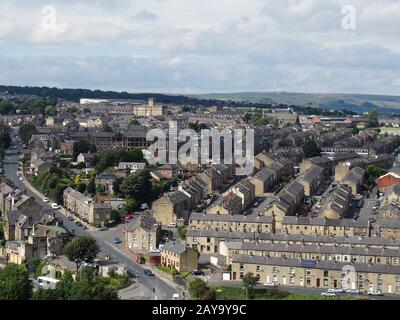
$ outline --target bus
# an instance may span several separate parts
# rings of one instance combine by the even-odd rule
[[[37,278],[37,282],[40,287],[40,288],[45,289],[55,289],[57,284],[60,280],[44,276],[41,276]]]

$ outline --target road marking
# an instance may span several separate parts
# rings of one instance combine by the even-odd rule
[[[113,245],[109,242],[107,241],[105,241],[103,242],[110,246],[121,254],[124,255],[117,247]]]

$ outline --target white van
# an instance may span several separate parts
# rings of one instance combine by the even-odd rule
[[[174,293],[172,299],[173,300],[180,300],[180,296],[179,293]]]
[[[60,280],[48,277],[42,276],[41,276],[37,278],[37,282],[39,286],[43,289],[55,289],[57,284]]]

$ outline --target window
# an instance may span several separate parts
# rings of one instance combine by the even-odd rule
[[[328,285],[328,279],[324,279],[323,282],[323,286],[327,287]]]
[[[278,268],[277,267],[273,267],[273,268],[272,272],[275,273],[277,273],[278,272]]]
[[[261,270],[261,266],[256,266],[256,272],[260,272]]]
[[[308,276],[311,275],[311,270],[307,270],[306,273]]]
[[[294,284],[295,282],[294,277],[292,276],[290,276],[289,280],[290,284]]]
[[[273,275],[273,282],[277,282],[278,280],[278,279],[277,275]]]
[[[329,276],[329,272],[325,270],[324,273],[324,277],[328,277]]]
[[[289,271],[290,274],[295,274],[295,268],[290,268]]]
[[[244,265],[242,264],[240,264],[240,270],[244,270]]]

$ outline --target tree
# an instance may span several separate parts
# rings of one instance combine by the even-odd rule
[[[120,177],[118,177],[113,183],[113,191],[116,196],[119,196],[121,193],[121,186],[123,182],[124,178]]]
[[[87,188],[87,185],[85,183],[81,183],[78,185],[77,186],[76,190],[81,193],[82,193],[82,194],[86,192]]]
[[[139,121],[136,119],[132,119],[132,121],[131,119],[128,125],[128,126],[133,127],[131,126],[136,126],[140,125]]]
[[[21,139],[25,144],[28,144],[33,134],[37,134],[38,132],[35,125],[31,124],[23,124],[25,125],[21,125],[19,130]]]
[[[0,114],[4,115],[11,114],[15,113],[15,107],[10,101],[6,100],[2,100],[1,102],[0,100]]]
[[[373,127],[377,127],[379,124],[379,112],[377,108],[375,108],[373,109],[367,113],[367,118],[370,123],[370,126]]]
[[[106,124],[104,125],[103,126],[103,131],[106,132],[113,132],[113,129],[110,125]]]
[[[75,263],[78,271],[82,262],[88,260],[94,260],[100,251],[100,248],[95,239],[89,236],[78,236],[65,246],[64,253],[70,261]]]
[[[352,129],[352,134],[355,135],[359,134],[360,130],[356,127]]]
[[[162,193],[164,191],[163,188],[163,183],[157,180],[153,180],[152,183],[152,191],[153,199],[155,199],[159,197]]]
[[[81,139],[73,143],[73,157],[76,158],[79,154],[84,153],[96,153],[97,149],[95,145],[95,144],[92,143],[85,139]]]
[[[0,270],[0,300],[28,300],[31,295],[32,287],[29,280],[29,275],[28,271],[24,265],[9,264],[2,270]]]
[[[41,263],[42,262],[40,258],[36,257],[33,257],[29,259],[27,263],[27,267],[30,274],[36,274],[36,272]]]
[[[2,133],[4,134],[0,134],[0,147],[4,149],[8,149],[10,146],[12,141],[10,135],[6,133]]]
[[[110,278],[104,278],[97,275],[95,268],[89,267],[84,267],[79,272],[75,280],[74,281],[70,272],[65,272],[60,282],[57,283],[56,289],[38,290],[33,296],[33,300],[118,300],[118,295],[116,289],[110,287]]]
[[[249,294],[251,294],[251,290],[257,285],[258,281],[258,279],[253,273],[249,272],[244,275],[242,279],[242,282],[245,289]]]
[[[82,183],[82,180],[80,175],[78,175],[80,174],[76,175],[74,181],[75,185],[78,185]]]
[[[87,188],[87,192],[90,194],[95,194],[96,192],[96,187],[95,180],[93,179],[91,179],[88,184],[86,190]]]
[[[132,198],[128,198],[125,203],[125,210],[127,213],[131,213],[132,212],[138,208],[140,204],[137,200]]]
[[[266,125],[270,123],[270,119],[269,118],[264,116],[262,111],[258,109],[251,115],[251,121],[254,125],[259,126],[261,126]]]
[[[57,114],[57,110],[56,106],[52,105],[48,105],[47,107],[46,105],[45,111],[46,115],[51,116],[55,115]]]
[[[201,299],[208,289],[207,285],[206,284],[202,279],[196,278],[196,279],[190,282],[189,285],[189,292],[191,296],[192,297],[197,300]]]
[[[150,173],[146,170],[144,171],[130,174],[127,178],[125,178],[121,186],[121,190],[123,194],[124,194],[126,198],[132,198],[141,203],[147,202],[151,200],[151,196],[152,186]]]
[[[187,231],[185,226],[183,225],[182,225],[178,227],[178,234],[181,240],[185,240],[186,236],[186,231]]]
[[[383,175],[384,175],[388,172],[386,169],[373,165],[369,165],[366,170],[366,174],[368,182],[370,185],[374,185],[377,178],[378,178]]]
[[[208,287],[206,291],[205,291],[201,297],[201,300],[209,301],[214,300],[216,300],[216,294],[215,290],[212,289]]]
[[[134,149],[129,150],[129,161],[134,162],[139,162],[143,161],[144,158],[143,153],[141,149],[136,148]]]
[[[302,148],[306,158],[311,158],[316,157],[321,155],[321,150],[317,144],[314,140],[307,139],[302,146]]]

